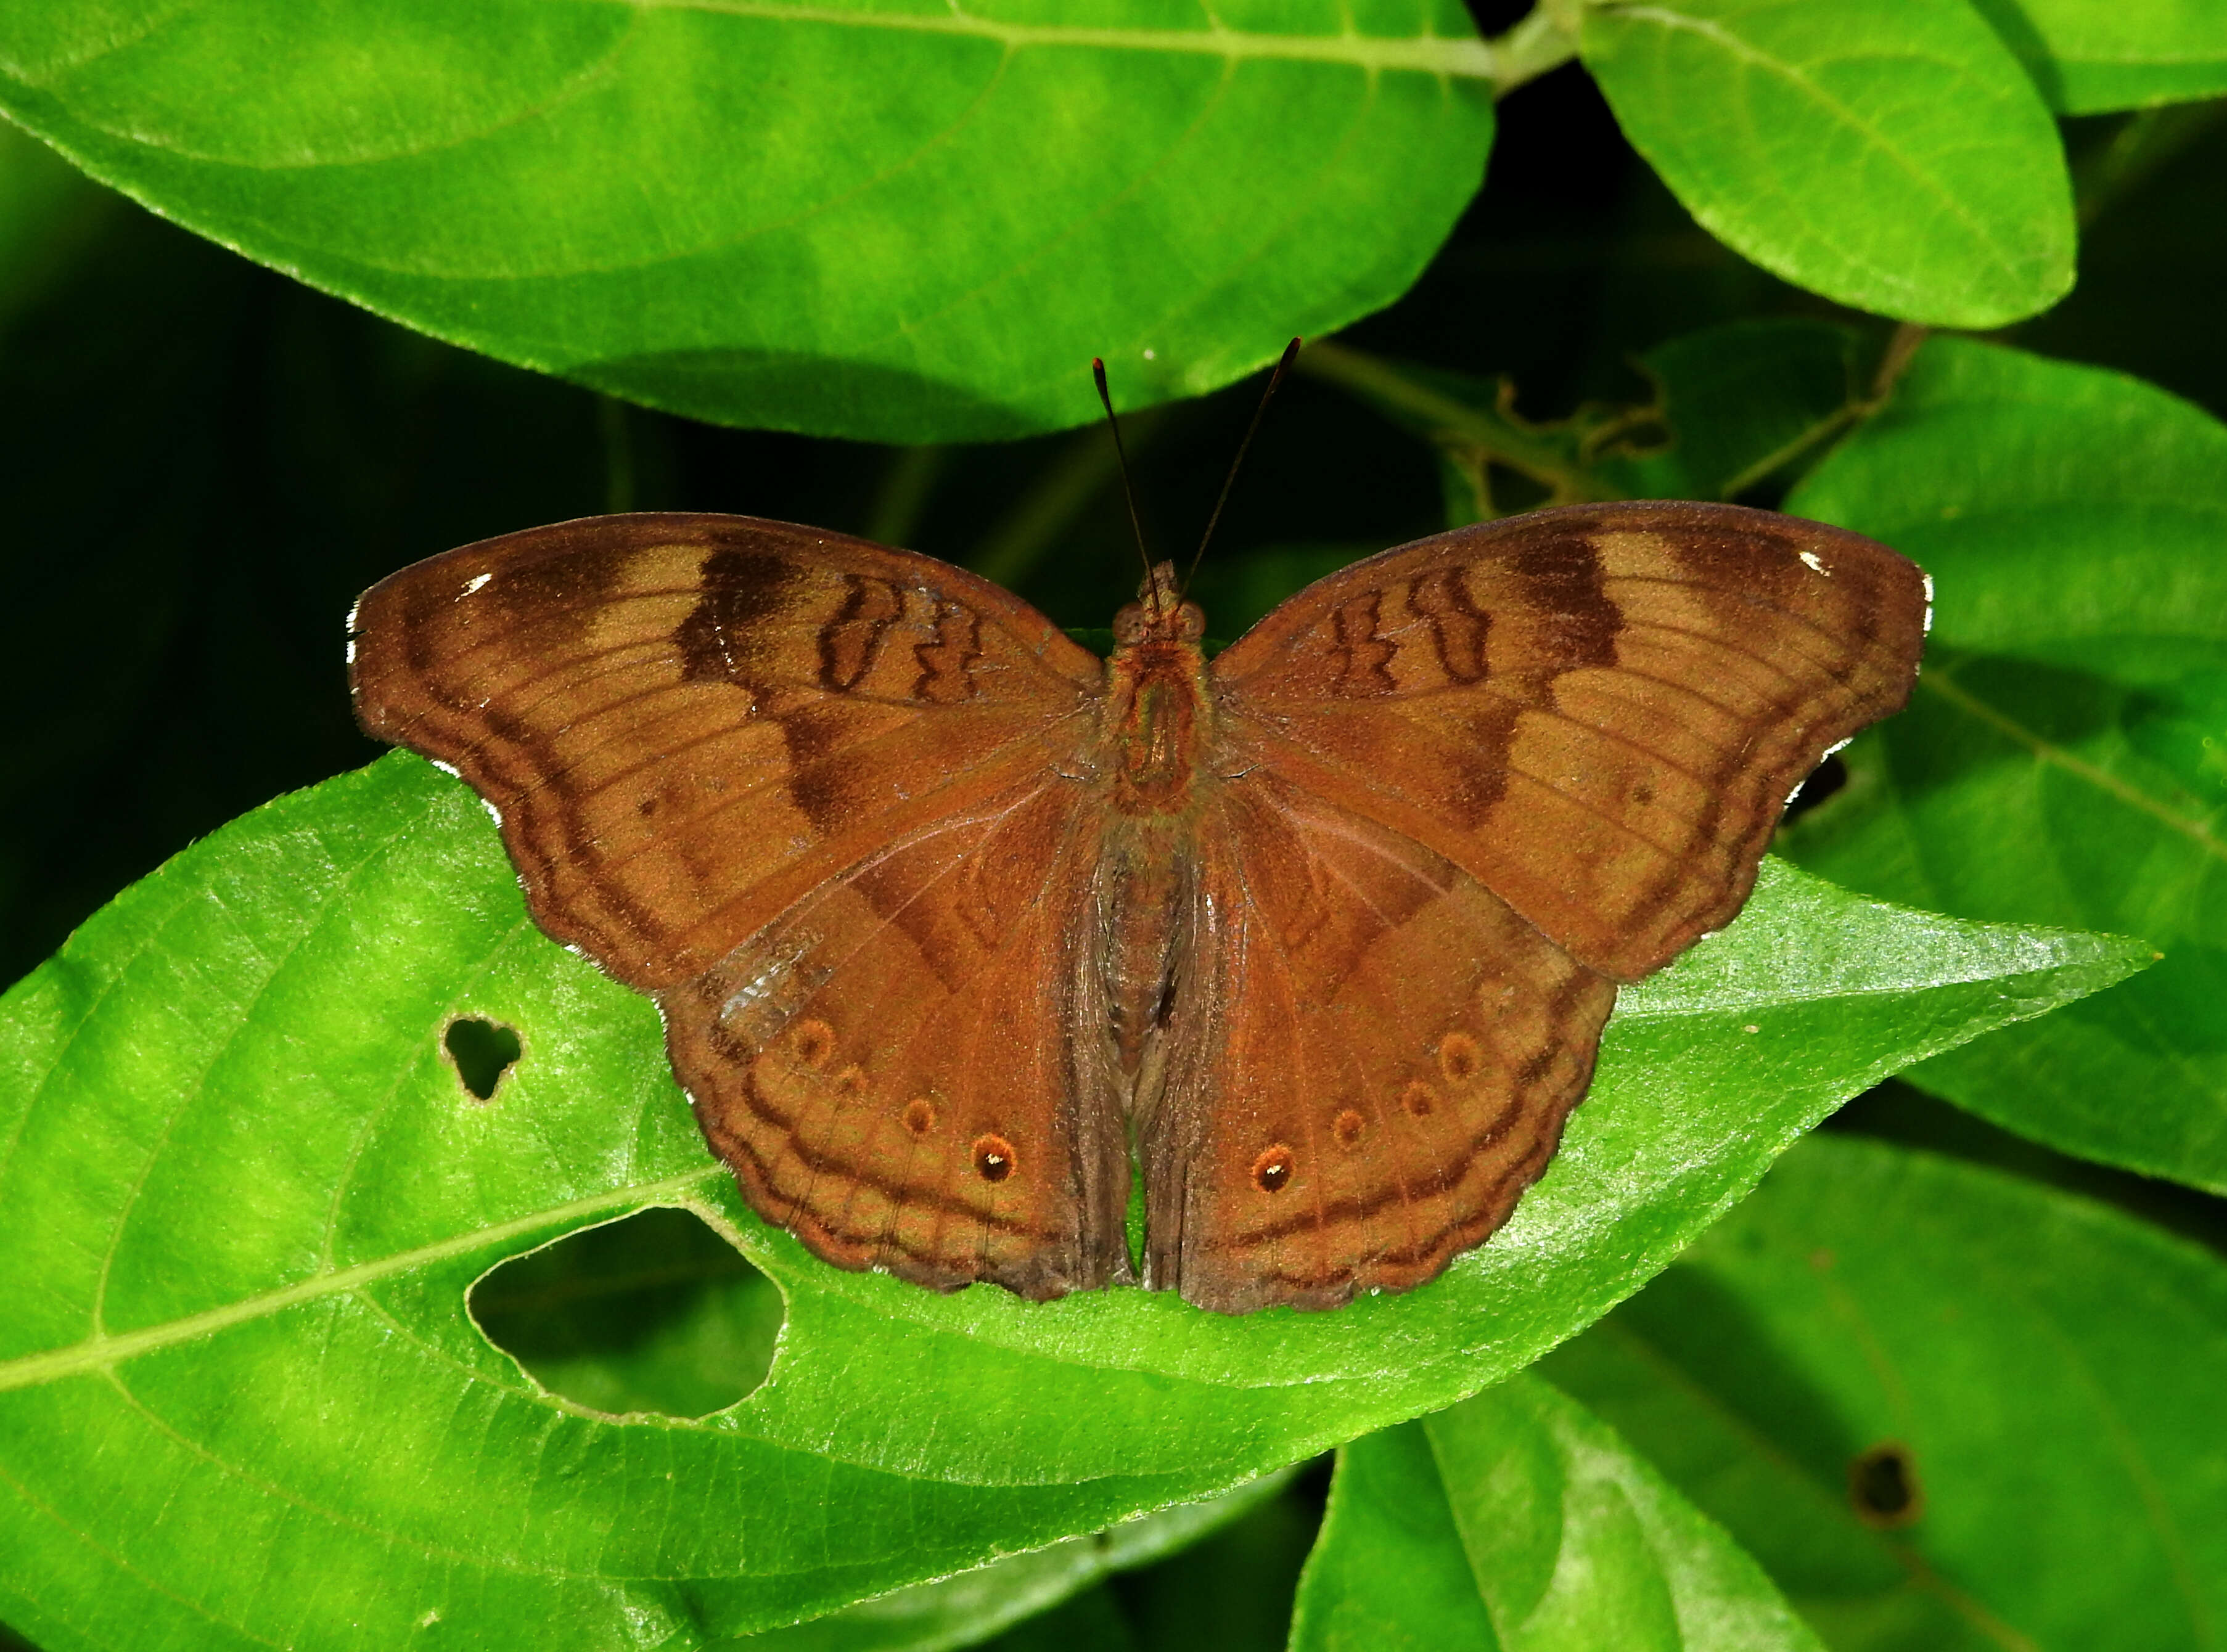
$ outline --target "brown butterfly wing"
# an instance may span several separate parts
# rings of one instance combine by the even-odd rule
[[[1330,1308],[1367,1289],[1404,1290],[1429,1279],[1502,1223],[1554,1152],[1567,1114],[1584,1094],[1615,984],[1574,961],[1460,869],[1418,842],[1259,771],[1223,788],[1202,820],[1184,966],[1196,995],[1179,1011],[1168,1088],[1139,1133],[1148,1196],[1147,1279],[1208,1309],[1238,1313],[1273,1304]]]
[[[1637,979],[1729,920],[1745,900],[1786,798],[1828,749],[1904,704],[1914,679],[1928,616],[1925,577],[1904,558],[1860,536],[1782,515],[1729,506],[1636,503],[1566,507],[1451,533],[1367,559],[1299,593],[1212,662],[1231,767],[1260,764],[1419,842],[1465,870],[1574,958],[1616,980]]]
[[[1089,1036],[1095,976],[1088,968],[1092,879],[1101,828],[1103,802],[1071,779],[1045,774],[910,833],[807,895],[703,976],[659,995],[674,1065],[688,1085],[707,1137],[763,1215],[841,1266],[876,1266],[938,1289],[987,1279],[1036,1299],[1128,1277],[1123,1216],[1130,1175],[1122,1101],[1101,1038]]]
[[[812,529],[736,517],[645,514],[558,525],[468,546],[405,569],[366,593],[353,619],[352,667],[359,718],[370,732],[453,766],[491,805],[538,922],[629,984],[661,995],[676,1070],[757,1208],[846,1266],[879,1262],[929,1282],[1094,1280],[1114,1267],[1101,1228],[1113,1099],[1045,1078],[1075,1069],[1056,989],[1072,941],[1066,905],[1016,893],[1088,887],[1078,775],[1102,681],[1102,664],[1018,599],[948,564]],[[938,1043],[958,993],[998,994],[1003,1026],[997,1042]],[[1010,1174],[986,1179],[971,1156],[985,1134],[1015,1144]],[[940,1112],[934,1129],[910,1131],[904,1110],[923,1097]],[[782,1017],[826,1028],[826,1060],[802,1060],[818,1046]],[[948,1152],[967,1130],[965,1176]],[[897,1208],[917,1190],[927,1215]]]
[[[1141,1139],[1152,1204],[1150,1275],[1205,1307],[1329,1306],[1362,1289],[1418,1285],[1500,1225],[1555,1148],[1565,1116],[1583,1094],[1617,982],[1644,975],[1738,911],[1789,793],[1833,745],[1905,701],[1927,622],[1924,576],[1883,546],[1817,525],[1732,507],[1636,504],[1567,508],[1451,533],[1370,558],[1303,590],[1215,660],[1220,792],[1197,836],[1197,886],[1184,952],[1199,997],[1178,1018],[1168,1085]]]

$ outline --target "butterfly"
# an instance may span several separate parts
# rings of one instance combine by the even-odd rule
[[[1203,618],[1162,564],[1115,620],[1113,655],[1102,660],[1018,597],[941,560],[802,526],[713,514],[590,518],[488,539],[405,568],[365,593],[350,619],[352,688],[364,729],[456,772],[490,807],[539,927],[658,1004],[673,1067],[708,1140],[757,1212],[829,1262],[947,1290],[987,1279],[1032,1299],[1136,1279],[1125,1226],[1133,1165],[1143,1181],[1142,1280],[1209,1311],[1322,1307],[1424,1284],[1502,1225],[1554,1153],[1618,993],[1738,912],[1788,795],[1830,749],[1907,698],[1929,617],[1926,577],[1893,551],[1835,528],[1734,506],[1650,502],[1565,507],[1464,528],[1382,552],[1303,589],[1209,660]]]

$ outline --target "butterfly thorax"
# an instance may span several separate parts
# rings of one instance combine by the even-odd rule
[[[1114,618],[1115,647],[1108,664],[1104,728],[1109,748],[1114,807],[1124,815],[1174,815],[1187,812],[1211,724],[1205,657],[1200,644],[1205,624],[1202,610],[1176,596],[1171,567],[1164,563],[1155,569],[1136,603],[1125,606]]]

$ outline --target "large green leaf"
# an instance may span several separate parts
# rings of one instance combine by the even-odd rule
[[[2215,0],[1970,0],[2020,59],[2053,109],[2067,114],[2096,113],[2211,97],[2227,92],[2227,29]]]
[[[1766,270],[1842,303],[1911,321],[1961,327],[1994,327],[2045,309],[2071,286],[2075,237],[2070,184],[2051,116],[2018,61],[1963,0],[1668,0],[1668,3],[1592,5],[1584,13],[1581,52],[1629,137],[1702,226]]]
[[[688,1646],[781,1623],[1208,1492],[1476,1392],[1577,1330],[1658,1270],[1836,1101],[1907,1062],[2116,980],[2147,955],[2123,941],[1963,924],[1866,903],[1774,865],[1741,920],[1627,997],[1561,1154],[1506,1230],[1427,1289],[1323,1313],[1212,1317],[1165,1295],[1117,1290],[1033,1305],[986,1287],[941,1298],[883,1275],[840,1273],[755,1219],[705,1151],[662,1061],[654,1010],[533,930],[495,834],[469,790],[400,755],[241,820],[123,896],[8,998],[0,1145],[0,1614],[60,1644],[302,1642],[386,1647],[431,1615],[457,1645],[591,1646],[629,1636]],[[706,1419],[614,1418],[552,1398],[486,1340],[464,1310],[467,1289],[507,1256],[659,1204],[694,1209],[783,1292],[788,1312],[770,1378],[733,1408]],[[515,1028],[524,1055],[488,1101],[460,1084],[443,1036],[460,1015]]]
[[[2086,1652],[2214,1646],[2227,1611],[2227,1443],[2219,1397],[2227,1391],[2227,1266],[2218,1256],[2083,1198],[1906,1148],[1828,1132],[1803,1144],[1776,1167],[1758,1192],[1641,1295],[1544,1362],[1541,1371],[1610,1421],[1682,1491],[1736,1535],[1840,1652],[2000,1652],[2012,1647],[2077,1648]]]
[[[0,105],[95,175],[207,236],[435,335],[652,405],[724,422],[903,441],[1000,437],[1084,421],[1094,413],[1088,363],[1103,354],[1125,405],[1202,392],[1269,360],[1292,334],[1329,331],[1395,298],[1417,275],[1479,182],[1491,131],[1492,58],[1455,0],[1201,9],[1183,0],[1107,0],[1088,10],[905,3],[636,5],[606,0],[347,0],[306,10],[286,0],[219,0],[186,9],[158,0],[25,0],[0,12]]]
[[[1143,1565],[1178,1550],[1261,1506],[1288,1482],[1288,1475],[1273,1475],[1212,1500],[1185,1504],[949,1578],[910,1586],[827,1616],[749,1636],[736,1644],[737,1652],[935,1652],[976,1644],[1077,1594],[1109,1572]]]
[[[2001,1125],[2077,1154],[2227,1190],[2227,430],[2198,410],[2134,380],[1975,343],[1943,340],[1924,348],[1886,413],[1860,430],[1788,501],[1790,511],[1854,527],[1894,545],[1930,569],[1937,582],[1936,644],[1910,711],[1851,749],[1848,788],[1788,836],[1789,852],[1825,875],[1884,896],[1975,917],[2103,928],[2146,936],[2166,954],[2157,969],[2065,1017],[1991,1041],[1984,1052],[1930,1062],[1912,1078]]]
[[[1430,1419],[1369,1436],[1343,1448],[1322,1534],[1304,1579],[1291,1642],[1294,1652],[1573,1652],[1613,1647],[1618,1652],[1808,1652],[1818,1644],[1757,1564],[1598,1419],[1536,1377],[1521,1375]]]

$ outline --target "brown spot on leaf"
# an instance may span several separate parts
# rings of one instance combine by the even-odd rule
[[[1848,1486],[1851,1503],[1859,1518],[1874,1528],[1889,1528],[1910,1525],[1923,1514],[1924,1500],[1911,1450],[1898,1442],[1889,1441],[1874,1445],[1850,1462]]]

